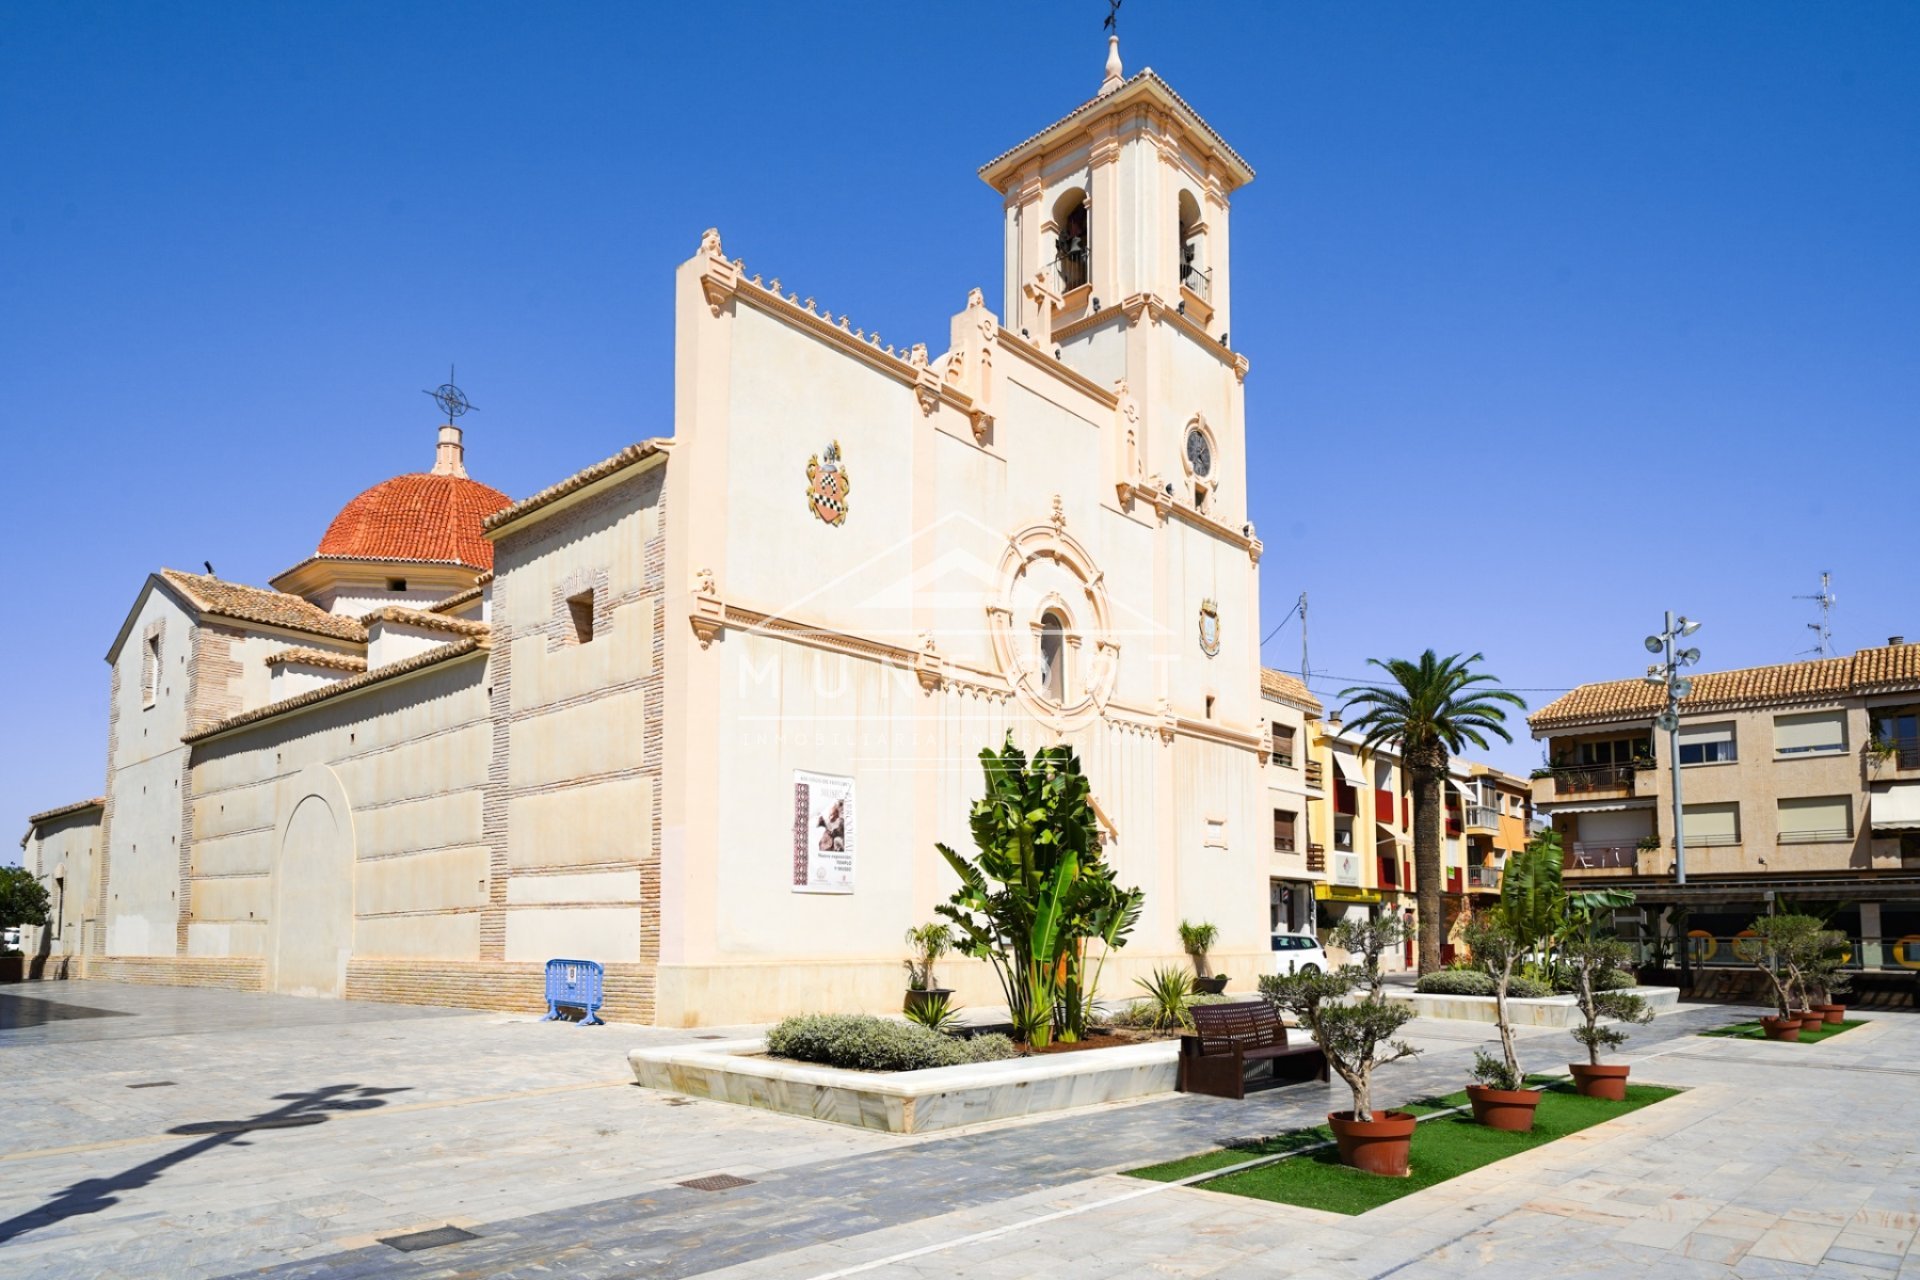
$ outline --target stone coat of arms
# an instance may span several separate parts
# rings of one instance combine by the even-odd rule
[[[1198,629],[1200,647],[1203,653],[1210,658],[1216,656],[1220,650],[1220,630],[1219,617],[1216,603],[1210,598],[1202,601],[1199,612]]]
[[[816,517],[828,524],[837,526],[844,522],[847,512],[847,497],[850,486],[848,472],[842,461],[839,443],[835,440],[829,443],[823,455],[810,456],[806,469],[808,480],[807,497],[809,508]]]

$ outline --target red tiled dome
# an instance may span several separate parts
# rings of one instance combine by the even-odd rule
[[[330,524],[318,547],[318,555],[425,562],[458,562],[480,570],[493,568],[493,546],[481,536],[482,520],[512,503],[507,495],[462,475],[416,473],[394,477],[365,491],[349,502]]]

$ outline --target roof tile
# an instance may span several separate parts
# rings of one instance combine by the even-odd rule
[[[1920,688],[1920,643],[1861,650],[1850,657],[1822,659],[1694,675],[1690,694],[1678,703],[1682,714],[1738,707],[1826,699],[1896,688]],[[1660,713],[1665,701],[1662,689],[1639,678],[1580,685],[1537,711],[1527,722],[1535,730],[1650,718]]]
[[[171,569],[161,569],[161,576],[184,594],[204,613],[343,640],[365,642],[366,628],[352,618],[328,613],[298,596]]]

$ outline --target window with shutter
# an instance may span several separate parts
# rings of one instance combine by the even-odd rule
[[[1775,751],[1779,755],[1797,755],[1826,752],[1843,752],[1846,748],[1845,711],[1834,710],[1820,712],[1777,716],[1774,720]]]
[[[1679,758],[1682,765],[1715,764],[1732,762],[1737,758],[1734,727],[1730,722],[1704,725],[1684,726],[1679,731]]]
[[[1688,805],[1683,808],[1683,830],[1686,843],[1692,846],[1736,845],[1740,843],[1738,807],[1735,802]]]
[[[1782,843],[1799,843],[1849,840],[1852,834],[1850,799],[1846,796],[1784,798],[1778,801],[1778,840]]]

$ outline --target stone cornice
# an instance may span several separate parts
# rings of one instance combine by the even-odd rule
[[[1143,318],[1158,323],[1166,323],[1185,332],[1217,359],[1232,369],[1238,381],[1243,382],[1250,369],[1250,361],[1244,354],[1234,351],[1208,332],[1197,320],[1184,314],[1156,294],[1143,292],[1129,296],[1119,304],[1119,309],[1127,314],[1130,323],[1137,325]],[[1071,325],[1063,334],[1070,336]]]
[[[999,345],[1025,360],[1034,367],[1049,372],[1063,382],[1091,398],[1104,408],[1112,409],[1118,406],[1118,394],[1111,388],[1103,387],[1092,379],[1058,359],[1053,358],[1028,339],[1002,327],[999,332]]]
[[[1137,483],[1121,482],[1114,487],[1124,506],[1137,501],[1154,508],[1162,520],[1176,518],[1246,552],[1256,565],[1264,550],[1262,541],[1252,534],[1250,524],[1245,527],[1247,531],[1237,530],[1176,501],[1162,488]]]

